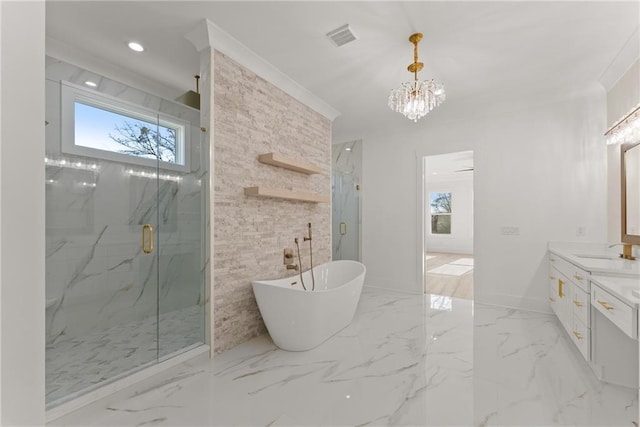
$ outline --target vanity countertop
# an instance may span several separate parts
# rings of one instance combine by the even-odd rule
[[[627,304],[637,309],[640,307],[640,298],[635,295],[640,295],[640,278],[634,278],[592,275],[591,278],[592,283],[596,284],[609,292]]]
[[[632,261],[620,258],[619,255],[620,247],[608,248],[606,244],[590,244],[550,242],[548,248],[550,252],[595,275],[611,275],[633,279],[640,282],[640,258]]]

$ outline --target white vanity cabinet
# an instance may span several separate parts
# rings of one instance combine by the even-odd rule
[[[607,253],[591,254],[581,252],[579,248],[571,247],[570,252],[556,249],[551,247],[548,254],[549,266],[548,299],[551,307],[572,340],[597,377],[601,380],[629,387],[638,387],[638,310],[640,306],[640,298],[636,297],[640,290],[640,262],[621,260]]]
[[[595,284],[592,293],[592,305],[623,332],[631,338],[636,339],[638,336],[638,314],[636,309],[616,297],[606,290]]]
[[[630,387],[638,387],[638,306],[639,300],[630,294],[633,289],[640,287],[640,278],[632,278],[612,277],[592,275],[592,290],[591,295],[592,317],[595,321],[592,330],[592,339],[594,343],[592,350],[592,367],[598,377],[609,382]]]
[[[589,294],[590,288],[589,273],[550,252],[549,257],[549,299],[552,309],[587,362],[590,358],[591,346],[590,319],[590,299]]]

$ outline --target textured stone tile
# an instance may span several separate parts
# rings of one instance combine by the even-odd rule
[[[244,187],[263,186],[330,195],[331,144],[330,121],[217,51],[214,58],[214,162],[215,184],[213,199],[214,207],[214,292],[214,350],[221,352],[258,335],[266,332],[251,287],[251,280],[280,278],[293,275],[283,264],[282,254],[285,247],[295,247],[293,238],[307,235],[307,222],[313,223],[313,256],[314,266],[331,260],[331,205],[249,197],[244,195]],[[257,159],[258,154],[276,152],[311,162],[322,169],[322,174],[308,175],[260,163]],[[310,269],[309,242],[300,244],[303,270]]]

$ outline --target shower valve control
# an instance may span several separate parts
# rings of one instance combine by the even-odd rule
[[[293,264],[294,258],[294,253],[292,248],[285,248],[284,251],[283,261],[285,265],[289,265]]]

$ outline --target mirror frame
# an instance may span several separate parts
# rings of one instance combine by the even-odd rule
[[[627,198],[626,176],[625,159],[625,155],[627,151],[635,147],[640,146],[640,141],[635,141],[637,142],[623,144],[621,147],[621,213],[622,217],[621,226],[621,240],[623,243],[627,243],[635,245],[640,245],[640,235],[635,235],[627,234],[627,208],[626,204]]]

